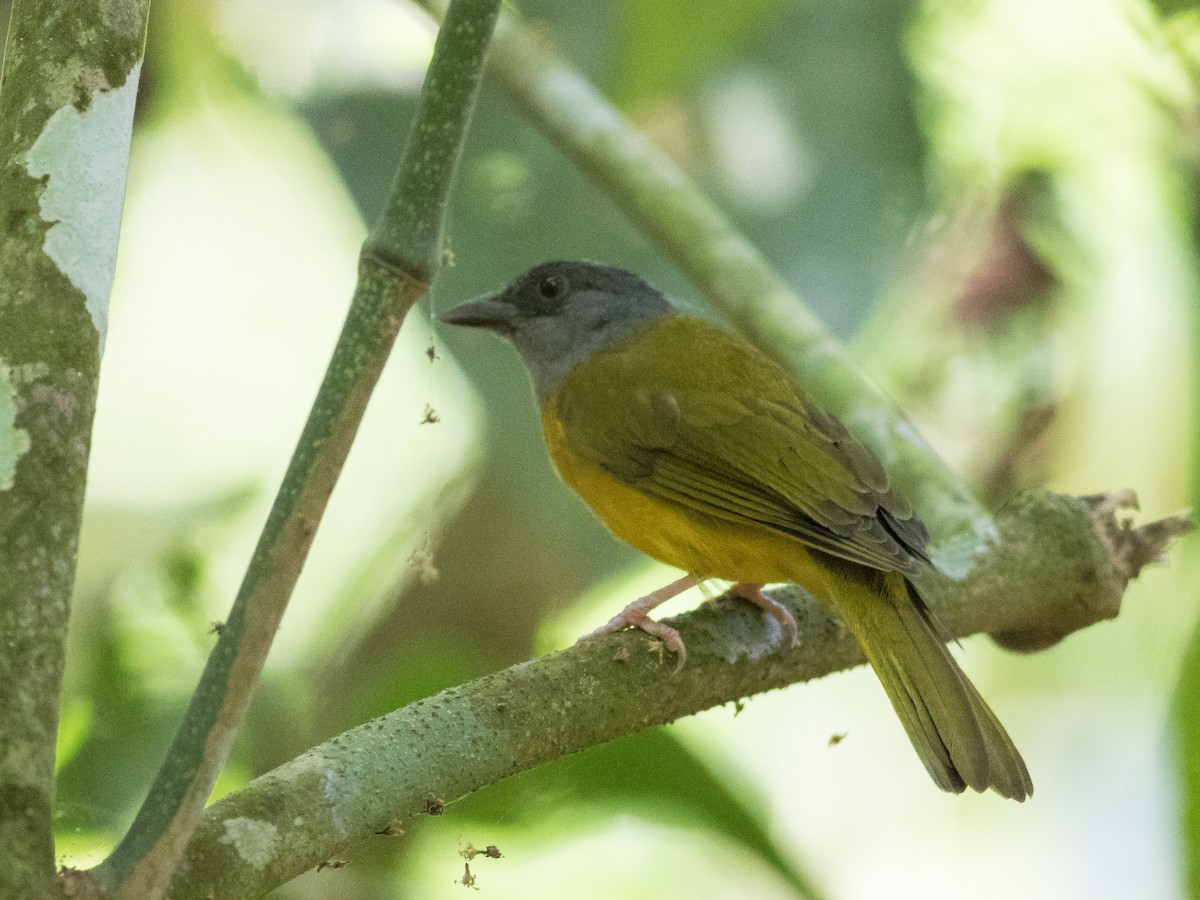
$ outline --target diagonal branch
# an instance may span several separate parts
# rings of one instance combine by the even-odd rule
[[[828,611],[796,588],[774,594],[792,609],[799,624],[800,647],[781,649],[761,612],[739,601],[723,600],[672,620],[689,646],[688,666],[680,672],[641,632],[625,631],[518,665],[417,702],[337,736],[263,776],[206,810],[169,895],[176,900],[255,898],[357,842],[422,814],[439,814],[444,805],[519,772],[624,735],[764,691],[815,678],[863,663],[860,647]],[[939,617],[954,637],[985,631],[1059,637],[1117,614],[1127,579],[1137,573],[1125,563],[1132,556],[1160,555],[1169,537],[1191,527],[1178,517],[1134,529],[1117,522],[1111,500],[1036,493],[1021,497],[996,517],[1001,539],[939,610]]]
[[[386,211],[366,242],[359,266],[359,278],[344,328],[237,597],[168,754],[128,834],[94,873],[104,889],[128,899],[159,897],[166,888],[229,751],[328,500],[404,316],[425,291],[440,264],[442,231],[449,189],[466,134],[500,0],[454,0],[440,34]]]

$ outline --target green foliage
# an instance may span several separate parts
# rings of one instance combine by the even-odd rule
[[[79,698],[61,710],[56,745],[56,769],[61,770],[75,755],[86,740],[94,720],[93,708],[88,698]]]
[[[751,0],[733,5],[719,0],[696,0],[685,7],[646,0],[622,0],[617,6],[615,31],[617,52],[615,88],[623,105],[634,109],[640,102],[688,91],[720,65],[727,64],[770,28],[775,17],[789,4],[782,0]]]
[[[1191,157],[1178,142],[1195,98],[1174,78],[1155,34],[1096,7],[1097,27],[1050,31],[1055,49],[1038,48],[1045,10],[996,2],[941,13],[881,0],[672,4],[633,0],[604,4],[529,1],[520,9],[714,195],[838,334],[850,336],[874,313],[866,355],[954,466],[972,472],[1000,502],[1021,485],[1046,483],[1077,492],[1136,485],[1154,512],[1173,512],[1200,463],[1184,464],[1182,407],[1196,404],[1193,386],[1180,376],[1196,342]],[[1166,776],[1120,756],[1126,739],[1157,747],[1157,725],[1125,728],[1102,675],[1144,707],[1162,701],[1168,666],[1195,614],[1179,581],[1160,599],[1136,593],[1118,624],[1018,665],[969,643],[967,665],[1015,732],[1045,796],[1015,815],[973,800],[939,807],[898,735],[869,731],[887,712],[849,677],[807,689],[818,698],[756,746],[722,764],[669,730],[647,732],[525,774],[452,807],[447,821],[464,829],[496,823],[533,829],[553,811],[571,810],[582,828],[627,812],[688,834],[718,835],[800,895],[814,895],[813,882],[868,896],[880,889],[869,873],[902,868],[917,882],[968,897],[984,880],[1037,897],[1043,881],[1021,882],[1023,868],[1091,896],[1116,896],[1120,861],[1075,839],[1090,826],[1115,830],[1127,844],[1170,827],[1168,802],[1153,793]],[[499,341],[432,329],[397,351],[404,362],[432,343],[439,358],[405,382],[406,397],[380,414],[416,423],[428,402],[446,427],[472,432],[478,466],[439,499],[395,510],[364,556],[386,563],[427,537],[440,579],[425,584],[404,566],[352,566],[328,601],[290,610],[221,791],[342,730],[433,692],[529,657],[541,622],[638,557],[611,540],[549,472],[523,371]],[[74,646],[58,751],[60,837],[108,847],[141,799],[228,603],[227,577],[245,567],[249,511],[163,518],[173,501],[130,493],[117,501],[128,535],[95,503],[73,624]],[[423,60],[413,57],[403,79],[324,70],[284,97],[256,84],[254,53],[236,57],[212,19],[237,5],[163,4],[145,74],[150,110],[134,175],[168,159],[179,184],[192,178],[178,146],[221,159],[230,146],[255,149],[268,121],[296,126],[268,162],[296,176],[328,211],[269,225],[280,240],[214,256],[209,237],[236,222],[193,222],[193,206],[131,231],[123,252],[142,259],[169,245],[135,241],[179,229],[187,254],[165,253],[181,291],[200,269],[308,271],[304,235],[349,218],[375,222],[384,201]],[[604,196],[491,90],[484,90],[462,166],[447,236],[456,264],[437,278],[428,313],[505,282],[517,271],[545,258],[586,257],[634,268],[687,304],[696,294]],[[1053,273],[1011,318],[979,326],[956,316],[1012,172],[1039,170],[1055,214],[1047,224],[1022,215],[1014,225]],[[1172,722],[1183,794],[1183,845],[1200,885],[1200,632],[1186,655]],[[420,849],[402,841],[348,851],[352,867],[320,874],[322,894],[392,896]],[[796,755],[795,768],[824,766],[837,797],[799,796],[760,750],[792,740],[793,726],[853,733],[833,762]],[[201,383],[226,366],[232,339],[263,325],[281,332],[346,298],[295,292],[286,315],[248,302],[243,319],[220,323]],[[257,452],[258,428],[295,433],[298,421],[252,422],[233,406],[197,407],[207,430],[247,455]],[[415,437],[385,451],[412,481],[438,478]],[[1100,774],[1083,785],[1063,773],[1081,764],[1075,716]],[[1119,806],[1121,782],[1148,805],[1120,821],[1093,810]],[[1170,881],[1169,852],[1143,847],[1152,886]],[[123,441],[154,441],[174,423],[149,423]],[[282,459],[253,486],[264,497],[273,491]],[[384,589],[360,604],[359,590],[393,571]],[[294,28],[292,21],[255,33],[264,43]],[[255,194],[246,216],[283,203]],[[625,598],[612,598],[613,608],[578,614],[597,625]],[[352,270],[353,240],[333,249]],[[202,316],[156,328],[209,327]],[[170,127],[191,116],[201,125],[171,136]],[[310,390],[281,377],[279,395]],[[212,481],[182,488],[213,493]]]
[[[1187,896],[1200,896],[1200,628],[1193,635],[1184,658],[1174,697],[1172,724],[1173,747],[1181,790],[1179,802]]]
[[[802,898],[820,897],[810,875],[775,842],[762,817],[763,802],[710,769],[687,744],[679,740],[670,730],[651,730],[612,742],[525,773],[470,798],[455,808],[454,815],[476,820],[481,824],[521,822],[530,827],[564,807],[578,808],[585,816],[631,814],[668,825],[711,831],[746,849],[779,875]]]

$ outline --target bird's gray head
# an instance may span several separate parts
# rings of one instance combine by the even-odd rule
[[[663,295],[635,274],[619,268],[578,261],[546,262],[523,273],[504,289],[458,307],[440,317],[445,323],[491,330],[509,339],[516,347],[532,373],[539,396],[545,396],[576,365],[646,323],[675,311]]]

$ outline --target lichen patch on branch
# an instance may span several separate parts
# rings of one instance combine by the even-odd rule
[[[108,302],[115,270],[118,237],[124,200],[134,109],[141,68],[140,60],[134,65],[121,88],[94,92],[89,105],[81,112],[71,103],[60,108],[51,115],[26,156],[26,169],[32,177],[47,179],[39,201],[41,219],[49,224],[43,246],[44,252],[85,297],[86,305],[98,335],[99,349],[102,354],[106,330]]]
[[[281,845],[279,830],[273,823],[246,817],[236,817],[224,821],[224,833],[219,839],[219,843],[231,845],[245,862],[257,869],[261,869],[273,861]]]
[[[983,515],[970,520],[971,528],[959,532],[943,542],[930,546],[929,554],[937,570],[952,580],[960,581],[969,576],[975,567],[977,560],[999,542],[1000,537],[994,520],[989,516]]]

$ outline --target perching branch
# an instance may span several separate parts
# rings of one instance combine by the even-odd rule
[[[126,898],[155,898],[165,891],[244,716],[255,683],[369,399],[405,315],[426,290],[440,264],[442,231],[449,188],[466,134],[500,0],[455,0],[442,27],[387,208],[363,248],[357,285],[343,331],[241,587],[170,750],[128,834],[94,874],[105,889]],[[193,885],[206,896],[224,896],[206,884]]]
[[[724,600],[672,620],[689,647],[688,664],[678,675],[658,644],[640,632],[624,631],[524,663],[415,703],[339,735],[256,780],[206,810],[169,896],[176,900],[255,898],[357,842],[422,814],[437,814],[444,805],[521,771],[646,728],[764,691],[812,679],[864,662],[859,645],[832,614],[797,588],[775,594],[792,608],[799,624],[799,647],[782,648],[761,613],[744,602]],[[1155,557],[1186,523],[1174,519],[1132,530],[1118,523],[1114,514],[1123,497],[1080,499],[1037,492],[1019,499],[997,515],[1000,540],[938,610],[951,634],[1027,632],[1033,627],[1055,638],[1117,614],[1126,582],[1139,569],[1115,561]],[[923,777],[914,756],[913,778]]]
[[[0,897],[57,897],[51,811],[61,679],[98,377],[122,211],[131,134],[149,0],[121,0],[73,5],[68,13],[54,0],[15,0],[0,81],[0,686],[0,847]]]

